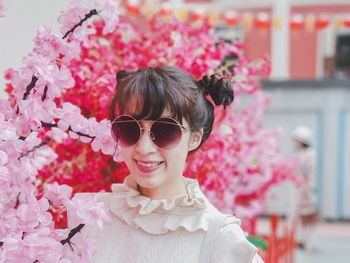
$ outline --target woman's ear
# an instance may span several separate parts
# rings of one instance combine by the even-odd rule
[[[198,131],[194,132],[192,132],[189,145],[189,151],[193,151],[193,150],[197,149],[201,142],[203,135],[203,128]]]

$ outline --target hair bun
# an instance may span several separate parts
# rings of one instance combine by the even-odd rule
[[[217,105],[222,105],[226,106],[232,103],[234,99],[234,95],[231,83],[225,78],[223,77],[219,77],[218,75],[212,74],[209,78],[206,74],[199,82],[199,84],[202,89],[205,96],[209,94],[210,96],[213,100],[216,106]]]
[[[123,69],[124,70],[120,70],[116,75],[116,78],[117,82],[118,82],[122,80],[132,73],[136,71],[131,70],[127,70]]]

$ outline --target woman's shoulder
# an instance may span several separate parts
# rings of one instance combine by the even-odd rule
[[[234,217],[226,217],[223,223],[220,227],[215,239],[213,247],[212,262],[218,263],[222,263],[231,262],[234,258],[234,262],[245,263],[261,263],[263,262],[257,254],[258,249],[251,243],[247,240],[246,235],[240,225],[240,220]]]

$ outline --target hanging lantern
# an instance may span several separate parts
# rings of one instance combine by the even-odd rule
[[[161,7],[159,11],[159,15],[163,17],[170,17],[173,13],[172,9],[170,7],[164,6],[162,7]]]
[[[271,25],[271,21],[268,13],[264,12],[259,12],[261,13],[258,13],[254,20],[254,26],[259,29],[265,30],[269,28]]]
[[[242,25],[245,31],[249,31],[252,27],[253,23],[253,17],[252,13],[248,12],[245,12],[242,17]]]
[[[128,15],[133,16],[139,16],[140,14],[140,7],[138,2],[137,1],[133,1],[129,0],[131,1],[126,1],[125,4],[125,9]]]
[[[176,14],[177,18],[181,21],[184,22],[186,20],[187,16],[187,9],[183,7],[181,7],[177,9]]]
[[[275,29],[281,29],[282,27],[283,21],[281,17],[278,16],[274,18],[273,21],[273,25]]]
[[[304,27],[304,22],[305,24],[304,17],[300,14],[294,14],[290,19],[289,25],[291,30],[294,31],[302,30]]]
[[[151,18],[154,14],[155,12],[155,8],[154,4],[150,3],[147,3],[143,6],[142,11],[143,9],[143,13],[147,18]]]
[[[349,28],[350,28],[350,17],[348,16],[349,17],[345,17],[343,21],[343,23],[344,27]]]
[[[230,27],[234,27],[238,24],[240,20],[238,14],[234,11],[227,11],[223,13],[223,21],[226,25]]]
[[[194,23],[202,21],[205,17],[205,13],[202,11],[195,10],[191,10],[189,13],[189,17],[188,18],[190,22]]]
[[[209,23],[213,26],[215,26],[218,21],[219,15],[220,14],[216,11],[211,11],[211,13],[210,11],[208,15],[209,21]]]
[[[333,17],[334,23],[334,29],[337,30],[341,29],[343,26],[343,20],[341,16],[340,15],[336,15]]]
[[[322,30],[329,26],[330,21],[329,17],[321,16],[317,18],[316,17],[315,24],[315,28],[318,30]]]
[[[305,26],[308,31],[313,31],[315,27],[315,23],[316,19],[314,15],[312,14],[308,14],[306,17],[305,22]]]

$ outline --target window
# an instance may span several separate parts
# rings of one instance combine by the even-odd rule
[[[349,78],[350,76],[350,34],[346,35],[340,35],[337,37],[336,46],[335,69],[336,71],[336,77],[344,77]]]

